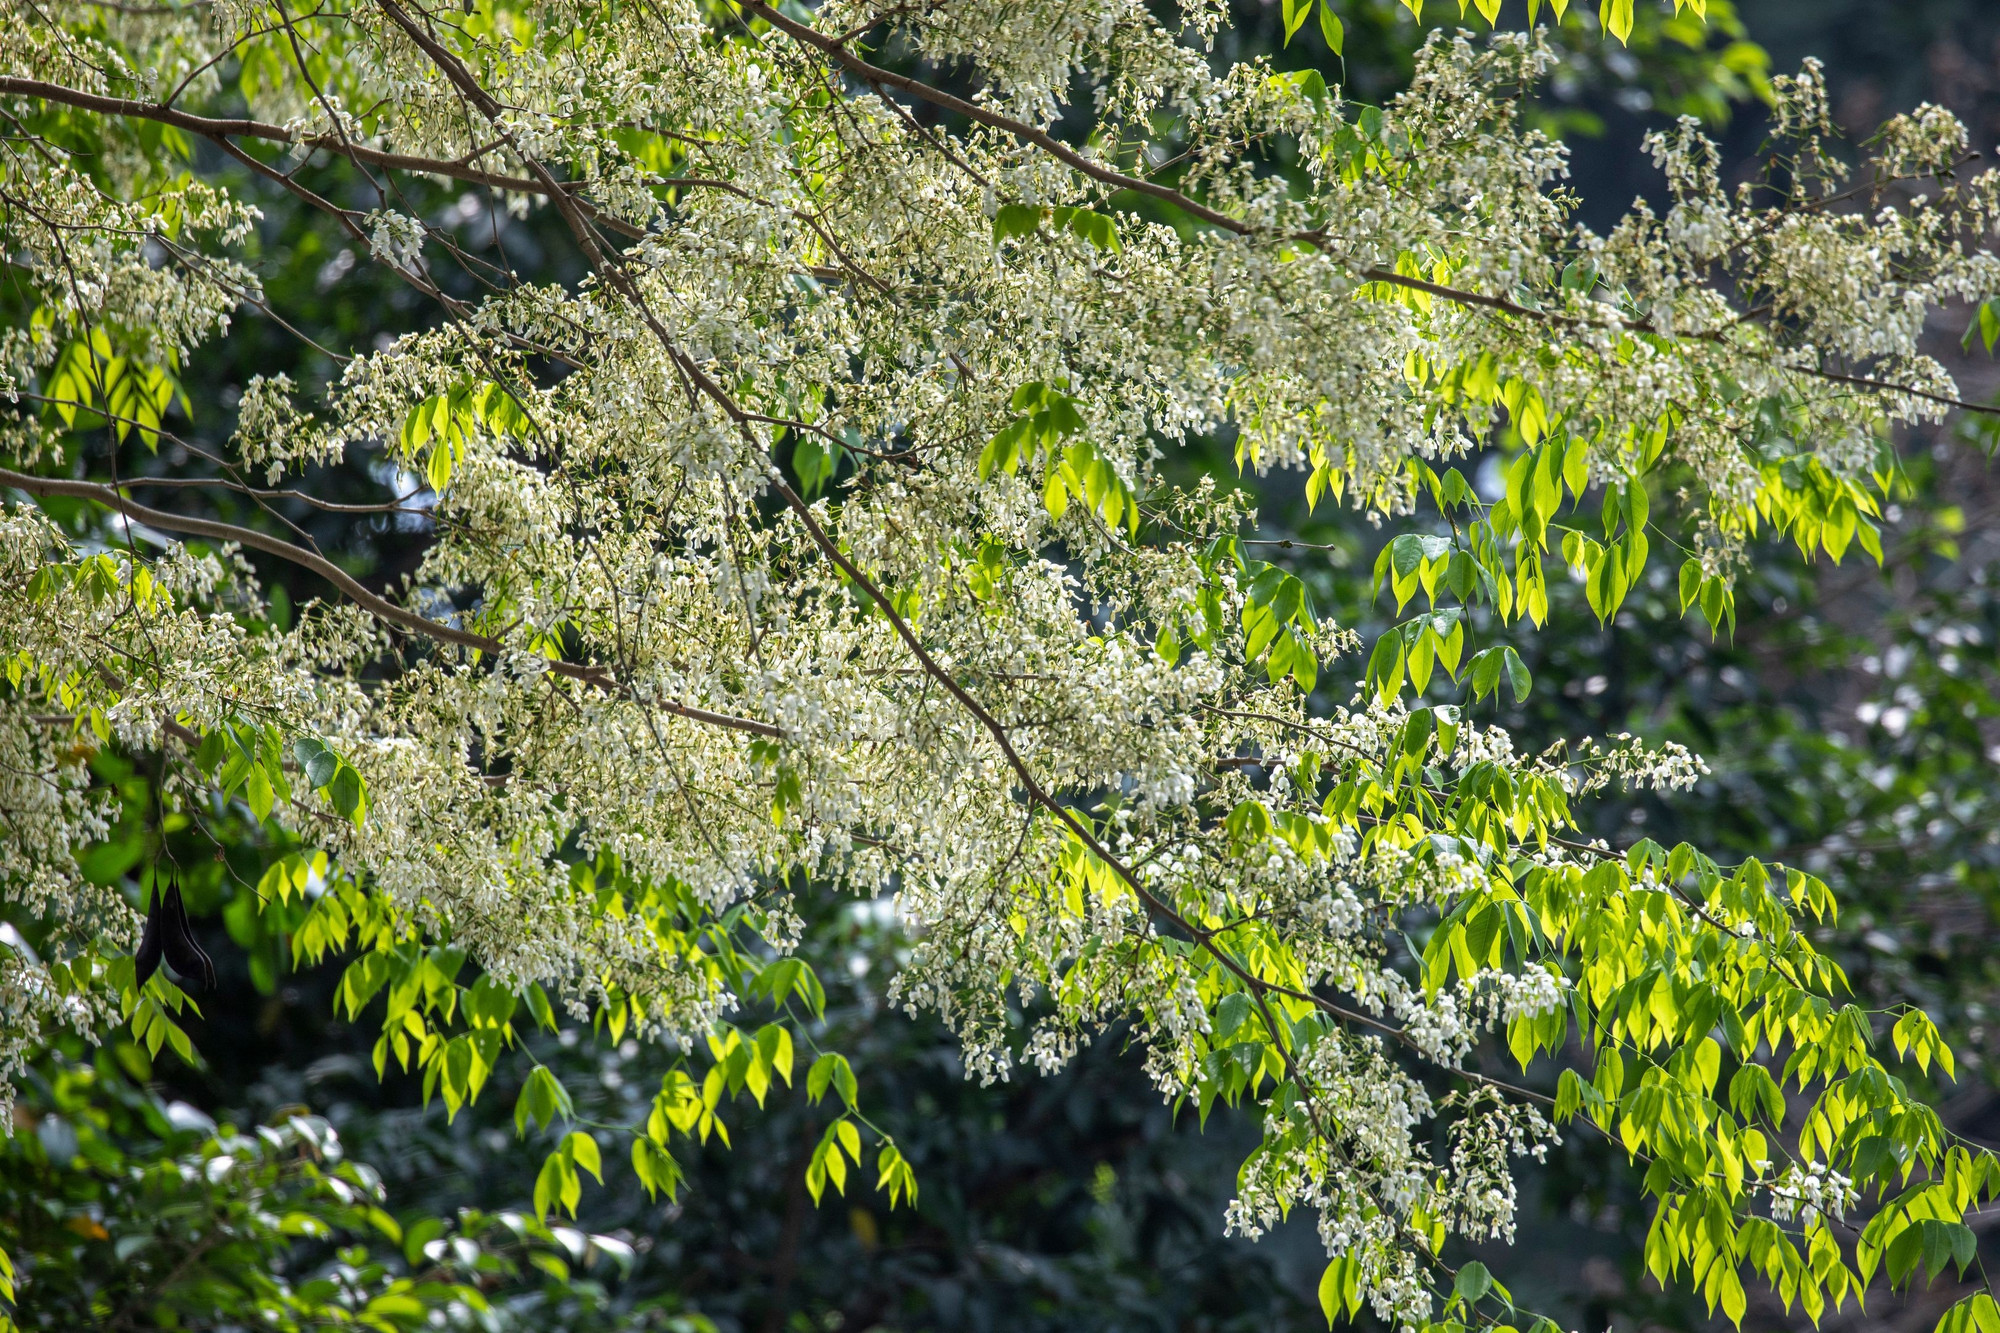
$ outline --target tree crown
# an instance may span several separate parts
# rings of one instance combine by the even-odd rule
[[[1418,1326],[1515,1320],[1507,1289],[1448,1245],[1512,1236],[1515,1157],[1538,1154],[1565,1122],[1618,1140],[1658,1201],[1648,1265],[1740,1317],[1746,1268],[1815,1315],[1868,1283],[1964,1259],[1966,1209],[2000,1193],[2000,1164],[1957,1143],[1889,1065],[1952,1066],[1928,1016],[1863,1011],[1807,932],[1837,904],[1804,870],[1578,837],[1574,808],[1609,784],[1686,788],[1700,759],[1623,735],[1529,752],[1478,705],[1533,686],[1511,639],[1543,623],[1550,577],[1580,577],[1600,619],[1663,562],[1714,631],[1734,624],[1731,580],[1762,530],[1830,555],[1879,550],[1879,508],[1897,481],[1892,429],[1967,405],[1919,338],[1934,306],[2000,297],[2000,175],[1967,175],[1964,129],[1935,107],[1889,122],[1857,170],[1842,163],[1816,69],[1776,80],[1769,170],[1733,191],[1694,121],[1648,140],[1672,199],[1598,236],[1576,223],[1562,145],[1522,122],[1552,50],[1541,32],[1432,36],[1409,89],[1380,107],[1351,104],[1319,74],[1209,58],[1223,7],[1186,4],[1171,25],[1137,0],[729,6],[374,2],[22,11],[5,40],[10,138],[0,188],[16,302],[1,351],[12,401],[0,597],[6,892],[50,926],[44,953],[4,959],[16,1067],[46,1028],[130,1021],[148,1043],[185,1045],[178,987],[134,963],[140,914],[75,860],[108,829],[116,797],[87,767],[99,748],[154,757],[164,823],[240,803],[289,847],[259,886],[306,958],[353,950],[342,999],[351,1016],[384,999],[376,1065],[416,1066],[452,1111],[477,1094],[522,1022],[590,1021],[687,1050],[629,1145],[641,1180],[674,1189],[673,1137],[723,1132],[725,1101],[798,1074],[836,1110],[807,1172],[815,1196],[873,1151],[891,1200],[919,1186],[843,1055],[811,1046],[819,981],[795,958],[799,893],[893,894],[914,938],[893,997],[946,1018],[975,1077],[1054,1067],[1122,1025],[1163,1096],[1195,1108],[1252,1097],[1265,1118],[1226,1225],[1255,1236],[1301,1205],[1320,1217],[1326,1309]],[[275,374],[244,386],[226,445],[181,428],[183,368],[235,319],[288,329],[260,293],[251,187],[289,191],[427,302],[435,318],[383,347],[333,353],[323,392]],[[1395,525],[1373,573],[1399,620],[1370,645],[1320,611],[1299,566],[1265,560],[1245,490],[1168,482],[1174,452],[1220,431],[1247,472],[1300,471],[1307,496]],[[366,583],[286,517],[303,505],[409,527],[422,541],[399,581]],[[539,210],[557,217],[581,268],[568,285],[518,280],[494,224]],[[598,1146],[570,1132],[547,1160],[536,1205],[574,1207]],[[292,620],[265,593],[257,561],[295,566],[326,591]],[[524,1084],[517,1124],[561,1122],[569,1097],[545,1069]],[[381,490],[357,503],[326,483],[353,458],[376,466]],[[1863,1191],[1906,1187],[1845,1244],[1836,1229]],[[345,164],[333,196],[302,179],[307,161]],[[1504,1045],[1528,1083],[1476,1054]]]

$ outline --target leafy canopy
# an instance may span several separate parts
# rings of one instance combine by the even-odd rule
[[[1643,841],[1617,850],[1575,836],[1577,805],[1612,784],[1683,790],[1702,766],[1681,748],[1576,736],[1529,754],[1483,708],[1534,689],[1522,651],[1566,571],[1607,620],[1650,567],[1672,565],[1681,607],[1726,632],[1747,542],[1768,529],[1833,558],[1879,549],[1878,514],[1899,478],[1890,432],[1964,404],[1918,340],[1932,305],[2000,297],[2000,175],[1965,176],[1965,131],[1935,107],[1888,123],[1853,176],[1836,151],[1818,70],[1775,81],[1770,171],[1733,193],[1692,121],[1648,142],[1674,201],[1598,235],[1575,224],[1561,145],[1523,124],[1520,101],[1554,60],[1542,32],[1433,36],[1408,90],[1380,107],[1349,102],[1319,74],[1208,59],[1224,10],[1188,0],[1173,31],[1139,0],[963,0],[927,7],[374,1],[349,5],[10,9],[0,90],[12,123],[0,193],[15,305],[0,352],[11,499],[0,527],[4,891],[47,943],[0,962],[14,1071],[62,1027],[187,1051],[182,992],[164,972],[136,984],[137,911],[119,872],[84,873],[116,813],[92,756],[126,754],[160,774],[160,826],[237,811],[285,840],[257,888],[300,959],[349,956],[340,1007],[456,1114],[536,1023],[672,1042],[686,1053],[610,1161],[552,1070],[524,1080],[514,1124],[553,1142],[534,1191],[544,1217],[616,1169],[671,1197],[678,1137],[727,1138],[735,1104],[799,1079],[827,1114],[805,1184],[915,1198],[917,1173],[866,1114],[865,1072],[817,1042],[824,988],[798,957],[797,894],[892,893],[916,940],[891,994],[950,1023],[977,1078],[1057,1067],[1116,1025],[1165,1097],[1199,1115],[1248,1097],[1264,1116],[1225,1225],[1254,1237],[1300,1206],[1319,1217],[1325,1312],[1433,1329],[1534,1320],[1452,1242],[1512,1237],[1516,1157],[1539,1155],[1564,1127],[1615,1139],[1656,1201],[1647,1265],[1740,1320],[1750,1280],[1811,1313],[1969,1260],[1965,1213],[2000,1194],[2000,1162],[1955,1141],[1906,1079],[1954,1068],[1926,1014],[1863,1010],[1809,934],[1839,907],[1813,874]],[[178,377],[234,319],[291,327],[260,295],[246,176],[291,192],[429,303],[435,321],[379,347],[344,350],[326,386],[261,377],[244,388],[226,447],[197,439]],[[1307,496],[1398,525],[1373,573],[1399,622],[1369,645],[1322,614],[1299,567],[1261,559],[1244,492],[1163,480],[1168,452],[1221,430],[1245,471],[1302,470]],[[383,490],[352,512],[426,536],[406,579],[373,587],[276,517],[351,456],[373,461]],[[570,285],[522,283],[481,222],[533,209],[559,216],[584,275]],[[254,561],[288,562],[326,590],[294,619],[265,596]],[[352,187],[328,198],[292,172],[300,157],[345,163]],[[1945,1317],[1954,1329],[2000,1322],[1983,1295]],[[270,522],[209,517],[222,499],[268,507]],[[964,72],[969,98],[923,72]]]
[[[633,1249],[615,1238],[550,1226],[520,1213],[463,1210],[456,1219],[420,1218],[406,1229],[383,1209],[384,1186],[369,1168],[346,1159],[341,1141],[324,1119],[299,1113],[249,1133],[217,1126],[193,1107],[146,1094],[132,1084],[147,1062],[128,1043],[86,1064],[52,1051],[27,1075],[24,1100],[35,1116],[33,1132],[16,1132],[0,1150],[7,1245],[25,1258],[18,1275],[39,1327],[102,1327],[146,1321],[149,1327],[262,1327],[289,1332],[343,1325],[398,1331],[442,1326],[489,1329],[538,1327],[550,1296],[567,1295],[574,1268],[630,1267]]]

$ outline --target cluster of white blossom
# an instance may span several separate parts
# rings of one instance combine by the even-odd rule
[[[1615,782],[1628,790],[1682,791],[1691,789],[1709,770],[1705,760],[1678,743],[1669,741],[1650,746],[1630,733],[1617,733],[1607,738],[1586,737],[1574,746],[1574,761],[1581,774],[1572,771],[1568,783],[1573,794],[1588,795]]]
[[[1450,1123],[1451,1158],[1445,1188],[1437,1191],[1436,1209],[1453,1232],[1474,1241],[1501,1239],[1512,1243],[1517,1195],[1511,1162],[1524,1155],[1543,1162],[1548,1148],[1562,1142],[1558,1133],[1539,1108],[1528,1102],[1508,1100],[1489,1085],[1453,1097],[1460,1115]]]
[[[1859,1203],[1860,1193],[1852,1180],[1823,1161],[1816,1160],[1809,1163],[1791,1163],[1767,1184],[1772,1217],[1782,1222],[1797,1218],[1803,1225],[1812,1226],[1829,1220],[1835,1222],[1843,1220],[1847,1209]]]

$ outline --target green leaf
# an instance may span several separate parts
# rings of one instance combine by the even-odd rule
[[[1436,723],[1436,714],[1432,708],[1416,708],[1407,717],[1400,743],[1403,753],[1419,759],[1426,753]]]
[[[793,1040],[790,1031],[781,1024],[766,1024],[758,1031],[755,1041],[761,1062],[790,1086],[792,1079],[794,1052]]]
[[[631,1154],[634,1172],[648,1193],[649,1200],[656,1198],[658,1193],[664,1191],[671,1202],[675,1200],[682,1175],[676,1159],[664,1148],[648,1136],[642,1135],[634,1137]]]
[[[1391,566],[1398,579],[1404,579],[1416,573],[1425,560],[1426,549],[1423,537],[1418,534],[1407,534],[1398,535],[1390,545]]]
[[[537,1065],[530,1073],[517,1098],[514,1118],[518,1135],[525,1136],[530,1120],[545,1129],[552,1128],[558,1115],[567,1119],[574,1114],[568,1091],[546,1066]]]
[[[1291,648],[1291,673],[1301,692],[1310,696],[1316,686],[1319,666],[1316,651],[1293,629],[1288,629],[1284,635]]]
[[[1218,1005],[1210,1040],[1217,1045],[1227,1042],[1242,1026],[1252,1010],[1253,1004],[1251,997],[1246,993],[1238,991],[1226,994]]]
[[[1976,1236],[1963,1223],[1924,1218],[1912,1222],[1889,1245],[1887,1266],[1892,1286],[1900,1285],[1914,1277],[1919,1264],[1933,1280],[1942,1275],[1948,1265],[1956,1264],[1961,1273],[1973,1260],[1976,1250]]]
[[[368,804],[366,782],[354,768],[342,760],[327,788],[328,795],[337,811],[358,826],[365,821]]]
[[[1528,697],[1532,684],[1532,677],[1521,658],[1512,646],[1503,646],[1502,653],[1506,674],[1516,702],[1523,702]]]
[[[1331,5],[1323,0],[1318,7],[1319,26],[1327,46],[1337,56],[1344,57],[1344,27],[1341,19],[1333,13]]]
[[[598,1145],[590,1134],[580,1130],[571,1132],[563,1141],[562,1150],[576,1165],[590,1172],[601,1184],[603,1179],[601,1161]]]
[[[1403,637],[1399,630],[1383,634],[1371,654],[1366,673],[1367,682],[1385,699],[1393,698],[1400,690],[1404,674],[1405,646]]]
[[[410,1225],[404,1234],[402,1246],[406,1260],[414,1267],[424,1259],[426,1246],[433,1240],[443,1235],[446,1225],[436,1216],[425,1216]]]
[[[1747,1307],[1746,1295],[1740,1277],[1733,1266],[1718,1265],[1715,1279],[1719,1302],[1725,1314],[1739,1330]]]
[[[1121,250],[1115,222],[1110,216],[1086,208],[1066,207],[1053,211],[1056,222],[1096,249],[1109,252]],[[1076,427],[1080,427],[1080,418],[1076,418],[1072,403],[1067,398],[1060,400],[1061,405],[1069,408],[1069,417],[1076,420]]]
[[[538,1219],[545,1219],[556,1204],[562,1203],[573,1208],[572,1200],[580,1200],[580,1188],[576,1182],[574,1166],[562,1149],[558,1148],[547,1157],[538,1173],[533,1193],[533,1203]]]
[[[1360,1265],[1350,1254],[1333,1258],[1323,1273],[1318,1288],[1318,1295],[1321,1306],[1330,1328],[1338,1315],[1345,1314],[1350,1319],[1359,1312],[1362,1297],[1360,1287]]]
[[[311,786],[315,789],[325,788],[332,780],[341,762],[338,756],[322,742],[312,737],[301,737],[294,742],[293,749],[294,755],[307,776]]]
[[[248,767],[245,777],[245,797],[253,816],[260,822],[269,817],[275,801],[275,793],[262,765],[254,764]]]
[[[1482,700],[1498,687],[1504,663],[1501,647],[1486,648],[1474,656],[1470,663],[1470,677],[1475,700]]]
[[[1314,0],[1282,0],[1282,14],[1285,30],[1283,45],[1288,46],[1290,41],[1312,11]]]
[[[826,1052],[817,1057],[809,1070],[807,1080],[807,1092],[809,1104],[816,1104],[831,1087],[850,1109],[856,1105],[858,1089],[855,1076],[846,1057],[838,1052]]]
[[[992,225],[993,236],[996,243],[1008,237],[1023,237],[1032,235],[1038,231],[1044,214],[1040,208],[1018,204],[1006,204],[996,210]]]
[[[1600,22],[1622,43],[1627,43],[1634,24],[1633,0],[1600,0]]]

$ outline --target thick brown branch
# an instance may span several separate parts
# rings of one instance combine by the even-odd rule
[[[440,176],[502,190],[570,198],[575,187],[487,171],[462,162],[383,151],[331,134],[300,136],[282,126],[247,118],[213,118],[196,115],[162,104],[106,96],[43,81],[13,77],[0,77],[0,95],[27,96],[105,115],[154,121],[224,144],[232,138],[256,138],[279,144],[325,151],[365,165]],[[641,229],[583,204],[600,224],[633,238],[644,234]],[[689,180],[678,184],[705,185],[707,181]]]
[[[501,641],[437,621],[405,609],[372,592],[331,561],[291,543],[247,527],[158,510],[127,498],[112,486],[92,482],[36,476],[0,468],[0,484],[40,497],[58,496],[92,501],[151,527],[224,542],[234,542],[284,560],[321,576],[351,601],[387,624],[437,641],[496,655],[506,651]],[[646,705],[703,724],[781,739],[784,731],[773,724],[678,703],[655,700]],[[548,665],[551,672],[610,691],[618,687],[608,667],[557,660]]]
[[[27,96],[112,116],[151,120],[204,137],[251,137],[282,144],[322,149],[369,165],[432,174],[508,190],[542,193],[542,186],[535,181],[489,172],[454,161],[385,152],[329,135],[300,136],[280,125],[247,118],[209,118],[156,103],[105,96],[43,81],[0,76],[0,95]]]
[[[1817,378],[1913,397],[1951,408],[1989,415],[2000,415],[2000,406],[1974,403],[1910,386],[1872,378],[1824,370],[1808,370],[1807,373]]]

